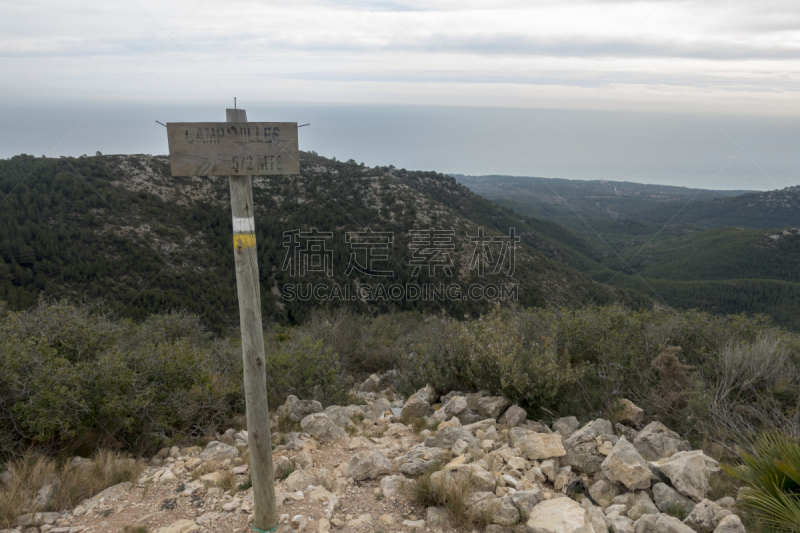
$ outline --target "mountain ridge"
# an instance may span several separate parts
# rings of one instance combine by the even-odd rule
[[[42,298],[104,299],[115,312],[138,319],[150,313],[172,309],[186,309],[201,315],[216,331],[235,330],[238,324],[227,179],[202,177],[172,178],[166,157],[140,154],[51,159],[21,156],[0,162],[0,188],[6,208],[0,217],[0,296],[13,310],[29,307]],[[529,219],[479,197],[450,178],[435,172],[412,172],[392,167],[368,168],[351,161],[346,163],[303,152],[300,176],[253,179],[264,320],[293,323],[305,320],[313,309],[352,307],[371,314],[399,310],[443,310],[455,316],[480,314],[489,308],[489,300],[476,301],[465,294],[427,302],[356,298],[348,302],[286,300],[285,286],[294,284],[293,294],[321,284],[330,292],[349,286],[351,295],[364,286],[377,286],[372,276],[343,272],[351,263],[354,250],[345,243],[349,233],[370,231],[394,234],[387,260],[396,285],[440,283],[435,268],[414,276],[410,259],[415,253],[409,231],[433,228],[452,230],[453,281],[463,286],[516,284],[520,305],[579,305],[619,301],[646,306],[646,298],[598,283],[568,264],[586,261],[579,252],[546,234],[560,230],[554,225],[528,223]],[[327,256],[335,267],[329,272],[308,272],[300,278],[287,267],[287,232],[330,232]],[[519,239],[515,270],[488,271],[480,278],[469,268],[474,245],[468,238],[477,235],[479,227],[500,243],[513,226]]]

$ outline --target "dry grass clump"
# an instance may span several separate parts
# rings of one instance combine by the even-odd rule
[[[143,468],[140,464],[115,452],[107,451],[99,451],[94,457],[92,463],[82,466],[77,466],[45,456],[30,454],[9,462],[7,466],[11,479],[5,484],[0,484],[0,528],[6,528],[18,515],[33,511],[59,511],[71,509],[84,499],[91,497],[109,487],[126,481],[135,482]],[[43,509],[33,509],[33,499],[44,485],[52,485],[52,503]]]
[[[456,527],[469,525],[475,523],[483,523],[487,524],[491,522],[491,517],[478,516],[468,511],[467,500],[473,491],[470,476],[448,476],[445,481],[433,482],[431,476],[442,469],[442,465],[438,461],[413,481],[405,485],[404,489],[408,498],[424,507],[437,506],[445,508],[448,512],[452,526]]]
[[[218,469],[218,464],[214,461],[208,461],[195,468],[191,473],[191,479],[196,480],[205,475],[214,472]]]
[[[728,342],[719,352],[715,367],[717,372],[713,398],[710,403],[710,411],[707,424],[723,435],[739,441],[745,440],[761,431],[776,429],[788,435],[800,437],[800,365],[792,357],[788,343],[775,333],[764,333],[753,342]]]
[[[232,491],[238,487],[238,483],[235,474],[229,471],[224,471],[216,482],[214,482],[214,486],[219,488],[226,492]]]
[[[125,525],[121,533],[147,533],[147,527],[143,525]]]

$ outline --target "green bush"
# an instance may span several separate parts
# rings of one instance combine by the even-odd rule
[[[621,398],[629,398],[642,407],[650,419],[657,419],[699,441],[703,437],[721,441],[738,436],[731,412],[747,420],[747,425],[738,424],[746,434],[773,427],[795,435],[800,434],[800,378],[800,336],[769,326],[758,317],[714,316],[696,311],[676,312],[668,309],[637,311],[612,306],[575,309],[553,308],[497,308],[477,320],[460,321],[444,317],[428,317],[413,335],[407,354],[398,361],[400,390],[408,394],[430,382],[439,392],[485,390],[505,396],[529,410],[532,416],[545,418],[572,415],[585,419],[607,416]],[[677,381],[652,364],[661,352],[670,345],[681,349],[666,349],[676,352],[685,376]]]
[[[743,450],[738,454],[743,464],[736,466],[722,464],[723,470],[738,480],[744,483],[746,487],[743,491],[741,505],[762,520],[767,526],[776,531],[795,532],[800,531],[800,441],[775,431],[762,433],[752,444],[749,451]]]
[[[347,399],[347,385],[352,383],[352,379],[346,379],[337,354],[329,347],[325,347],[321,340],[314,341],[310,336],[296,333],[291,335],[279,334],[273,336],[273,342],[267,347],[266,362],[267,385],[270,405],[277,407],[291,393],[302,399],[315,399],[328,404],[340,403]]]
[[[34,447],[50,452],[61,450],[89,455],[100,445],[144,451],[169,444],[185,437],[209,435],[245,412],[241,345],[238,340],[214,338],[204,329],[198,316],[179,312],[151,316],[143,321],[115,320],[102,306],[62,303],[43,304],[24,312],[5,313],[0,306],[0,456]],[[352,353],[346,365],[342,364],[329,334],[316,339],[312,325],[302,328],[274,329],[266,333],[266,368],[271,406],[278,406],[290,393],[304,399],[314,398],[329,404],[347,401],[346,391],[351,383]]]
[[[40,306],[29,311],[8,314],[0,319],[0,453],[5,454],[33,446],[52,451],[92,452],[99,443],[139,449],[163,445],[178,437],[216,427],[242,408],[241,357],[231,345],[213,339],[203,331],[196,317],[180,313],[153,316],[139,325],[129,320],[115,321],[95,308],[60,303]]]
[[[489,390],[523,406],[533,419],[575,415],[584,420],[609,415],[621,398],[629,398],[644,409],[648,419],[657,419],[695,440],[732,441],[770,428],[800,437],[800,336],[766,325],[761,319],[664,310],[631,311],[620,307],[588,307],[580,309],[498,307],[476,320],[405,313],[363,318],[344,311],[314,314],[303,326],[272,326],[265,332],[266,366],[270,405],[274,410],[290,394],[331,405],[355,402],[346,395],[354,383],[372,373],[389,371],[394,388],[406,396],[430,382],[439,392]],[[188,435],[207,436],[244,413],[241,346],[238,340],[213,337],[203,329],[197,316],[181,313],[153,315],[141,322],[114,319],[102,307],[57,303],[41,305],[26,312],[4,313],[0,305],[0,455],[36,447],[48,451],[62,450],[88,455],[100,445],[144,451],[178,441]],[[672,376],[653,361],[671,353],[680,372]]]
[[[525,333],[531,315],[514,310],[498,308],[475,321],[461,322],[446,318],[432,317],[428,319],[428,329],[413,347],[414,351],[408,358],[401,374],[410,381],[411,389],[429,382],[442,391],[464,389],[486,389],[527,405],[550,403],[562,386],[576,379],[577,375],[563,353],[559,354],[551,340],[543,336],[535,338]]]

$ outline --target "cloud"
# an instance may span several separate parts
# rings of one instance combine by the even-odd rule
[[[6,5],[0,25],[0,66],[4,73],[0,93],[13,99],[100,98],[124,81],[114,98],[166,100],[191,92],[197,99],[245,91],[285,100],[328,101],[346,88],[343,99],[363,98],[371,102],[439,103],[461,99],[478,101],[485,105],[540,105],[555,95],[573,91],[565,107],[682,106],[689,109],[701,100],[715,110],[721,102],[734,109],[750,106],[765,109],[783,105],[800,80],[800,15],[793,1],[775,0],[756,3],[745,1],[554,1],[550,2],[461,0],[411,1],[300,0],[285,2],[193,0],[105,2],[37,0]]]

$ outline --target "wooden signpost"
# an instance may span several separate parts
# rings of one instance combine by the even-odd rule
[[[171,170],[172,176],[215,175],[229,175],[233,224],[233,243],[239,305],[244,368],[244,379],[250,461],[255,513],[254,529],[258,532],[272,532],[278,527],[274,485],[266,381],[265,357],[252,192],[252,175],[279,175],[299,173],[297,123],[248,123],[244,109],[226,109],[226,123],[167,123]]]

